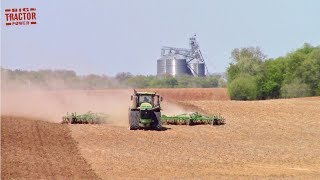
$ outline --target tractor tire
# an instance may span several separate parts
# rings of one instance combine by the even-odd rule
[[[129,126],[130,130],[135,130],[139,129],[139,120],[140,118],[139,111],[129,111]]]
[[[153,118],[154,122],[151,124],[151,128],[158,131],[162,130],[162,125],[161,116],[161,112],[154,112],[154,120]]]

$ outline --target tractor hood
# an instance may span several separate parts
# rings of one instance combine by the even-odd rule
[[[152,105],[149,103],[145,102],[141,104],[140,107],[141,110],[148,110],[152,109]]]

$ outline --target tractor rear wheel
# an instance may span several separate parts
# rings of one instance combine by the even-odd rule
[[[139,111],[129,111],[129,126],[130,130],[135,130],[139,129],[139,121],[140,117],[139,115]]]
[[[158,130],[158,131],[162,130],[161,114],[161,112],[154,112],[154,120],[152,124],[151,125],[152,129]]]

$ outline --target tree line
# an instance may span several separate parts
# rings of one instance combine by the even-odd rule
[[[98,75],[93,74],[87,75],[77,75],[73,70],[42,70],[36,71],[18,70],[13,70],[1,68],[1,79],[2,89],[14,85],[18,85],[18,87],[31,87],[35,86],[47,89],[92,89],[115,88],[202,88],[227,87],[231,98],[235,100],[248,100],[263,99],[284,98],[313,96],[320,95],[320,46],[315,47],[305,43],[302,47],[295,50],[282,57],[274,58],[269,58],[257,47],[236,48],[231,53],[232,62],[227,69],[227,80],[221,75],[210,75],[206,77],[180,76],[175,77],[168,75],[163,76],[145,75],[134,75],[128,72],[121,72],[114,76]]]
[[[77,75],[73,70],[42,70],[36,71],[18,70],[13,70],[1,68],[1,74],[2,88],[14,85],[20,87],[39,87],[47,89],[92,89],[115,88],[203,88],[222,87],[226,87],[226,79],[219,75],[212,75],[205,77],[182,76],[174,77],[170,75],[161,76],[145,75],[133,75],[128,72],[122,72],[112,77],[111,76],[91,74],[89,75]]]
[[[233,50],[231,54],[231,58],[233,61],[229,66],[227,70],[228,82],[228,89],[231,99],[240,100],[270,99],[275,98],[286,98],[312,96],[320,95],[320,46],[314,47],[309,44],[305,43],[302,47],[295,50],[282,57],[267,59],[265,54],[258,47],[238,48]]]

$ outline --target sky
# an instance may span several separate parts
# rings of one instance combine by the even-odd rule
[[[1,0],[1,66],[5,68],[29,70],[50,69],[64,69],[73,70],[78,74],[103,74],[113,76],[120,72],[129,72],[133,74],[156,75],[156,62],[160,57],[160,50],[162,46],[169,46],[183,48],[189,48],[189,38],[195,33],[210,73],[225,72],[231,60],[230,55],[234,48],[257,46],[270,58],[274,58],[285,55],[289,52],[301,47],[305,43],[309,43],[314,46],[320,45],[320,1],[316,0],[190,0],[56,0],[52,1],[34,0]],[[11,8],[22,8],[25,7],[35,7],[37,15],[37,25],[13,26],[5,26],[4,9]]]

